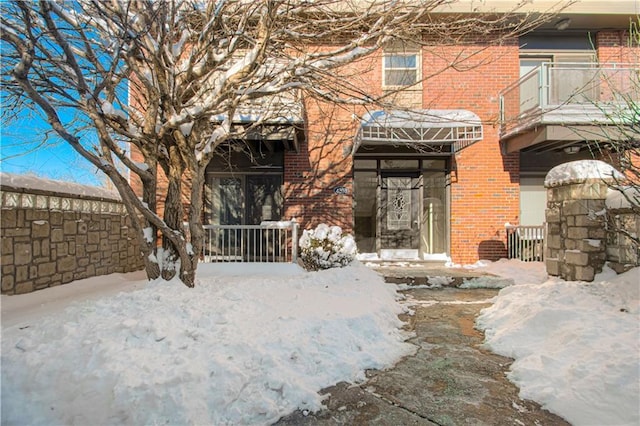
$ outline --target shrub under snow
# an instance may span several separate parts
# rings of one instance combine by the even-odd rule
[[[343,234],[341,228],[337,226],[329,226],[325,224],[320,224],[313,230],[304,230],[299,242],[301,253],[301,258],[306,269],[312,270],[327,269],[335,267],[342,267],[347,265],[355,259],[357,252],[357,248],[354,240],[352,236],[348,234]]]

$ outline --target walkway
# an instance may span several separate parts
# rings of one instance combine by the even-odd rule
[[[518,396],[518,389],[504,377],[513,360],[482,350],[483,334],[473,328],[475,319],[482,308],[490,306],[491,300],[499,291],[494,289],[462,289],[448,287],[435,289],[415,288],[402,291],[415,314],[404,318],[416,335],[410,341],[418,347],[416,354],[404,359],[388,371],[368,371],[368,381],[360,385],[339,384],[324,391],[328,394],[326,410],[313,414],[297,412],[279,421],[277,425],[508,425],[568,425],[564,420],[542,409],[534,402],[521,400]],[[417,284],[426,282],[426,276],[443,276],[455,274],[456,280],[478,276],[472,272],[430,269],[423,271],[413,268],[409,271],[397,268],[385,271],[388,281],[398,282],[401,275]]]

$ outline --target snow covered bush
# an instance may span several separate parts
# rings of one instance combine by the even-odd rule
[[[320,224],[313,230],[304,230],[299,242],[302,261],[306,269],[312,270],[327,269],[335,267],[342,267],[347,265],[355,259],[357,253],[357,249],[354,238],[349,234],[343,234],[341,228],[337,226],[329,226],[325,224]]]

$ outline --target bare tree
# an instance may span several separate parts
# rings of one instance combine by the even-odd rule
[[[628,44],[630,55],[628,62],[636,65],[629,73],[625,73],[622,82],[614,79],[605,79],[604,84],[610,88],[612,103],[599,106],[612,124],[605,131],[610,137],[606,142],[589,142],[589,148],[595,157],[608,158],[609,162],[619,168],[624,174],[624,179],[613,178],[610,187],[621,201],[617,204],[625,206],[636,216],[640,218],[640,69],[637,64],[640,64],[640,15],[636,21],[632,21],[629,28]],[[614,216],[607,219],[609,228],[631,241],[637,250],[640,250],[640,238],[635,229],[630,229],[619,223]]]
[[[224,0],[203,2],[195,0],[139,0],[119,1],[77,0],[2,1],[1,7],[2,53],[2,89],[7,93],[5,109],[12,112],[24,107],[39,110],[57,135],[108,176],[121,196],[139,236],[149,278],[178,276],[188,286],[193,286],[198,259],[203,243],[202,213],[205,169],[221,144],[242,139],[249,129],[233,125],[235,114],[262,104],[261,113],[252,118],[254,127],[272,119],[286,122],[296,111],[287,110],[302,96],[313,96],[325,101],[348,105],[385,104],[386,98],[369,93],[366,87],[351,82],[348,65],[374,53],[389,43],[408,41],[417,44],[434,37],[462,43],[468,38],[480,38],[498,43],[534,27],[551,14],[531,16],[523,13],[444,15],[434,20],[430,12],[447,6],[450,0],[315,0]],[[157,204],[158,184],[165,176],[168,186],[163,209]],[[131,183],[140,180],[143,194],[136,194]],[[447,66],[459,68],[466,58],[458,58]],[[185,209],[180,195],[187,193],[190,202]],[[163,252],[157,249],[158,234],[163,238]],[[187,233],[182,223],[186,216],[189,224]]]
[[[607,180],[608,185],[618,197],[618,204],[624,206],[640,218],[640,67],[640,17],[630,23],[628,42],[628,56],[623,59],[628,65],[621,65],[619,70],[610,70],[596,75],[597,79],[589,83],[596,86],[603,100],[594,104],[608,122],[599,132],[604,140],[599,142],[588,141],[589,150],[594,158],[604,159],[622,172],[622,178],[614,176]],[[609,229],[623,235],[635,245],[636,249],[640,248],[640,237],[634,229],[629,229],[619,224],[615,217],[606,218]],[[577,133],[588,139],[591,135],[583,132]]]

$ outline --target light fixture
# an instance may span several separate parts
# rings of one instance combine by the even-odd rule
[[[567,154],[575,154],[579,152],[580,150],[580,146],[572,145],[573,146],[568,146],[563,148],[563,151]]]
[[[565,18],[558,20],[555,24],[555,29],[561,31],[565,30],[569,27],[571,23],[571,19],[569,18]]]

